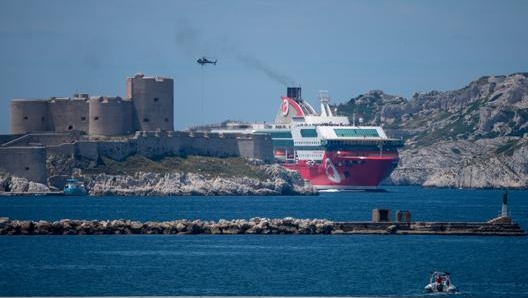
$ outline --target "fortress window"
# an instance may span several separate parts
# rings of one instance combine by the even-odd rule
[[[67,128],[68,130],[72,130],[73,128],[72,124],[71,126],[70,124]]]
[[[143,121],[144,122],[149,122],[149,119],[148,118],[144,118]]]
[[[86,121],[86,117],[81,117],[81,121]]]
[[[45,116],[41,117],[41,121],[45,121],[45,117],[43,117]]]
[[[25,169],[27,171],[29,171],[30,168],[26,166]]]
[[[28,118],[28,116],[24,116],[24,118],[22,119],[27,120]]]
[[[97,120],[99,120],[99,118],[100,117],[96,116],[92,119]]]
[[[157,97],[153,99],[155,101],[153,102],[158,102],[159,101],[159,97],[158,99]]]
[[[168,122],[168,118],[164,118],[164,121],[167,122]]]

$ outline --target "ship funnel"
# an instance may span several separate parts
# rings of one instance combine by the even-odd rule
[[[288,97],[298,102],[299,102],[302,100],[301,93],[301,87],[287,87],[287,97]]]

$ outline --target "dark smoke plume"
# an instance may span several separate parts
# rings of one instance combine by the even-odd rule
[[[203,55],[203,53],[209,53],[214,52],[224,56],[231,56],[241,63],[252,69],[256,70],[266,75],[266,76],[284,86],[291,86],[295,85],[294,80],[287,76],[279,73],[261,60],[254,56],[244,52],[234,46],[234,44],[224,37],[216,40],[206,40],[206,39],[203,33],[194,27],[187,21],[187,20],[181,19],[177,22],[175,41],[178,47],[184,50],[189,55]]]
[[[239,53],[237,53],[235,57],[241,62],[251,68],[258,70],[277,82],[285,86],[291,86],[295,85],[294,81],[289,77],[285,75],[280,74],[275,71],[270,67],[265,64],[260,60],[258,58]]]

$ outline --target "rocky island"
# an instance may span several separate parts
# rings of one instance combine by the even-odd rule
[[[92,195],[280,195],[315,194],[310,185],[298,174],[274,164],[269,135],[227,135],[187,131],[174,131],[171,123],[172,113],[161,117],[157,111],[172,111],[173,92],[171,79],[145,77],[139,74],[127,80],[127,98],[115,97],[90,97],[86,94],[77,94],[72,98],[54,98],[32,101],[13,100],[12,105],[12,135],[0,135],[0,183],[0,194],[40,194],[61,190],[66,178],[74,176],[84,182]],[[432,187],[528,189],[528,73],[516,73],[510,75],[484,76],[457,90],[414,93],[411,99],[386,94],[380,90],[369,91],[337,106],[338,113],[353,119],[361,118],[364,125],[381,125],[390,136],[405,139],[405,145],[400,151],[400,160],[396,170],[382,184],[389,185],[415,185]],[[111,124],[118,115],[128,125],[116,127]],[[117,112],[116,106],[127,105],[126,113]],[[34,118],[40,119],[38,123],[27,122]]]

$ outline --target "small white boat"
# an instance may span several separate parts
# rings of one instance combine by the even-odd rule
[[[424,290],[427,292],[435,292],[452,293],[457,292],[456,286],[451,282],[450,275],[448,272],[436,271],[431,273],[431,278],[430,276],[429,284],[426,285]]]

